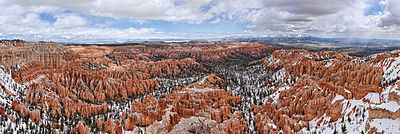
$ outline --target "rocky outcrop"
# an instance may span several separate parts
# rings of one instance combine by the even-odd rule
[[[33,122],[37,124],[41,121],[41,112],[37,109],[32,110],[32,111],[29,109],[23,104],[21,104],[15,101],[13,101],[12,104],[12,109],[16,111],[20,117],[20,118],[29,117],[32,121]]]
[[[275,133],[280,132],[289,133],[296,132],[307,126],[309,121],[317,119],[317,125],[321,123],[328,123],[321,119],[324,115],[330,118],[328,122],[334,122],[343,117],[344,107],[340,100],[334,100],[335,97],[342,96],[346,99],[355,99],[359,100],[365,97],[369,93],[378,93],[382,92],[382,82],[383,68],[379,61],[369,61],[361,60],[356,57],[349,56],[345,53],[327,51],[321,52],[310,52],[303,50],[277,50],[270,56],[263,59],[267,71],[276,72],[283,74],[267,81],[263,86],[274,86],[278,87],[272,93],[271,97],[268,102],[261,106],[252,105],[252,112],[256,115],[254,119],[258,130],[262,133]],[[370,118],[389,117],[394,113],[389,113],[388,111],[370,110]]]
[[[369,92],[380,92],[381,80],[383,72],[381,68],[369,62],[354,62],[350,60],[356,59],[344,53],[332,52],[308,52],[304,50],[277,50],[269,57],[265,59],[266,69],[269,70],[278,70],[285,67],[286,78],[290,78],[293,79],[304,76],[308,76],[316,80],[316,84],[332,90],[336,93],[344,96],[348,99],[352,98],[361,99]]]
[[[232,91],[225,91],[214,87],[219,87],[218,84],[224,84],[223,80],[214,75],[211,75],[196,83],[186,86],[179,90],[173,91],[173,93],[161,96],[159,100],[156,99],[151,95],[147,97],[142,101],[132,103],[132,113],[123,122],[131,124],[125,124],[125,128],[133,129],[133,123],[138,126],[147,126],[152,125],[154,128],[154,122],[161,121],[168,121],[169,123],[165,125],[158,125],[159,130],[165,129],[169,133],[183,118],[199,117],[203,117],[208,120],[214,120],[218,125],[219,130],[228,133],[243,133],[247,128],[247,124],[241,116],[241,112],[233,110],[232,106],[237,106],[240,102],[240,98],[237,96],[232,96]],[[161,129],[160,126],[164,126]],[[181,131],[180,129],[175,131]]]
[[[90,134],[90,132],[91,132],[89,128],[83,121],[79,121],[76,127],[75,126],[75,131],[76,133],[85,134]]]
[[[212,120],[206,119],[203,117],[192,117],[188,118],[182,118],[178,124],[174,126],[170,133],[188,134],[197,133],[221,133],[218,127],[218,123],[216,121]]]
[[[103,122],[97,120],[96,123],[97,121],[97,127],[102,130],[108,133],[113,134],[122,134],[123,132],[123,128],[119,121],[115,121],[111,118],[107,118],[107,120]]]
[[[399,118],[400,118],[400,110],[398,110],[394,112],[384,109],[378,108],[372,108],[368,110],[369,112],[369,118],[372,119],[391,119],[395,120]]]

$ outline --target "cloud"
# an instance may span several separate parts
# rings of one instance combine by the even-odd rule
[[[187,21],[195,23],[201,22],[201,21],[212,18],[212,14],[207,12],[202,9],[213,1],[211,0],[175,0],[177,1],[169,0],[34,0],[36,1],[28,0],[7,0],[6,3],[11,5],[15,4],[27,7],[38,6],[43,6],[72,10],[97,16],[109,17],[118,18],[122,18],[126,17],[140,20],[141,19],[173,21]]]
[[[353,4],[355,0],[262,0],[265,7],[278,9],[294,14],[299,14],[316,16],[332,14],[336,13],[342,9]]]
[[[217,18],[209,23],[214,24],[222,22],[221,21],[221,19],[219,18]]]
[[[388,0],[382,3],[383,4],[387,6],[387,11],[385,15],[382,19],[382,26],[400,26],[400,1],[398,0]]]
[[[292,34],[307,35],[329,37],[351,37],[374,38],[395,38],[400,36],[400,32],[396,32],[395,29],[398,29],[400,22],[400,9],[399,5],[400,1],[396,0],[381,1],[377,0],[326,0],[322,1],[318,0],[304,0],[300,1],[294,0],[281,0],[277,1],[271,0],[262,0],[263,7],[250,13],[242,18],[244,20],[248,20],[252,23],[248,27],[253,32],[257,32],[261,34],[269,34],[273,33],[278,34]],[[386,4],[388,5],[386,9],[380,9],[379,7],[371,8],[371,6],[378,3]],[[377,12],[373,14],[367,14],[367,12]]]
[[[86,21],[85,19],[79,16],[71,14],[63,14],[59,16],[58,16],[56,20],[53,25],[56,28],[69,28],[85,26],[87,22]]]
[[[196,38],[195,35],[200,38],[240,36],[250,35],[255,36],[294,34],[330,37],[355,37],[378,38],[400,38],[400,0],[394,0],[131,0],[34,0],[0,0],[0,37],[19,37],[30,40],[78,41],[91,40],[120,40],[160,38]],[[185,24],[177,26],[185,30],[185,25],[203,26],[216,25],[231,21],[246,25],[241,33],[221,33],[217,30],[213,33],[194,33],[189,31],[181,33],[173,33],[146,26],[146,24],[156,21],[171,24]],[[132,27],[117,28],[112,21],[127,20],[132,21]],[[41,17],[43,13],[50,14],[55,20],[50,21]],[[101,20],[91,19],[91,17],[107,18],[106,23]]]

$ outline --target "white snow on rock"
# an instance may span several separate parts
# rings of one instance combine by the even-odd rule
[[[280,60],[281,59],[277,59],[272,56],[268,57],[267,60],[266,58],[264,62],[268,65],[273,65],[279,62]]]
[[[379,93],[375,93],[371,92],[372,93],[368,93],[364,98],[370,100],[371,103],[376,103],[374,104],[380,103],[380,97]]]
[[[9,91],[15,95],[16,95],[17,91],[19,90],[23,90],[23,86],[22,86],[15,82],[12,78],[10,74],[8,74],[1,69],[0,70],[0,83]]]
[[[8,74],[5,72],[0,68],[0,85],[4,86],[2,87],[0,87],[0,104],[6,104],[11,105],[11,98],[14,98],[14,96],[12,96],[6,93],[3,88],[4,88],[10,92],[14,95],[19,95],[17,91],[22,91],[22,93],[24,92],[25,88],[25,87],[20,85],[13,79],[12,78],[10,74]]]
[[[378,108],[388,110],[392,112],[396,112],[400,107],[397,102],[393,101],[389,101],[389,102],[378,105],[373,105],[372,103],[371,108]]]
[[[283,81],[286,74],[285,75],[286,71],[285,68],[283,68],[281,69],[275,73],[273,74],[272,79],[273,77],[276,81],[280,82]]]
[[[329,67],[333,65],[333,62],[331,58],[330,60],[329,60],[325,63],[325,67]]]
[[[383,70],[384,72],[382,78],[382,83],[384,84],[388,84],[386,83],[392,82],[392,81],[397,79],[400,78],[400,55],[399,57],[395,57],[387,58],[381,63],[377,64],[383,66]]]
[[[278,103],[279,97],[280,92],[286,90],[290,88],[289,86],[284,86],[286,87],[281,87],[276,90],[278,91],[276,91],[272,94],[269,96],[273,98],[274,102],[272,103]]]
[[[345,89],[343,90],[347,93],[351,93],[349,90]]]
[[[391,119],[372,119],[370,122],[371,127],[373,127],[377,128],[377,131],[380,132],[384,131],[386,133],[390,133],[388,134],[393,133],[391,134],[399,133],[400,131],[400,119],[393,120]]]
[[[343,100],[344,98],[342,95],[336,94],[335,98],[333,99],[331,103],[333,104],[334,103],[339,100]]]

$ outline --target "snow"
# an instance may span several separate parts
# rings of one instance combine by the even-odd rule
[[[333,104],[334,103],[339,100],[343,100],[344,98],[342,95],[336,94],[335,98],[333,99],[331,103]]]
[[[399,133],[400,131],[400,119],[393,120],[391,119],[372,119],[370,122],[371,127],[373,127],[377,128],[377,131],[380,132],[384,131],[386,133]]]
[[[350,111],[351,113],[354,107],[368,107],[369,104],[364,102],[361,100],[351,99],[347,99],[349,100],[344,100],[342,103],[344,104],[342,109],[342,113],[346,115],[350,113]],[[346,105],[349,104],[351,105]]]
[[[346,89],[343,90],[347,93],[352,93]]]
[[[400,90],[391,90],[391,92],[393,92],[397,94],[399,97],[400,95]]]
[[[389,101],[388,96],[389,93],[398,91],[398,87],[395,83],[395,85],[388,86],[380,93],[368,93],[363,99],[369,99],[371,103],[365,102],[361,100],[351,99],[346,99],[341,95],[336,95],[332,101],[332,103],[337,101],[342,100],[343,107],[341,112],[344,117],[334,122],[329,123],[330,117],[324,114],[321,118],[315,118],[309,122],[309,131],[307,128],[303,128],[297,133],[310,133],[314,132],[319,133],[333,133],[335,129],[339,133],[356,133],[367,132],[370,130],[364,130],[369,123],[370,128],[377,128],[377,132],[394,133],[400,133],[400,119],[394,119],[396,120],[388,119],[369,119],[369,108],[379,108],[388,110],[394,112],[400,109],[400,107],[398,103],[394,101]],[[346,132],[342,132],[342,127],[346,128]],[[323,120],[320,125],[316,124],[321,120]]]
[[[1,69],[0,70],[0,83],[9,91],[15,95],[16,95],[16,94],[18,90],[22,90],[24,88],[13,80],[15,79],[12,79],[11,75],[6,73]]]
[[[272,56],[268,57],[264,62],[267,64],[272,65],[279,63],[280,59],[277,59]]]
[[[328,60],[325,65],[325,67],[330,67],[332,64],[332,60]]]
[[[46,77],[47,76],[43,74],[41,75],[40,75],[35,79],[29,82],[27,82],[23,83],[27,86],[28,86],[34,83],[39,83],[42,79]]]
[[[378,105],[371,105],[371,108],[378,108],[388,110],[392,112],[396,112],[400,107],[397,102],[393,101],[389,101],[389,102]]]
[[[381,101],[388,102],[389,100],[389,93],[392,92],[396,92],[397,94],[398,89],[398,85],[396,84],[394,85],[387,86],[385,89],[384,87],[384,89],[381,93]]]
[[[280,92],[286,90],[290,88],[289,86],[284,86],[286,87],[281,87],[276,90],[278,91],[275,91],[272,95],[271,93],[270,97],[273,98],[274,102],[273,100],[273,103],[278,103],[279,97]]]
[[[382,83],[384,83],[386,84],[394,80],[395,80],[400,77],[400,57],[392,57],[390,58],[386,58],[383,62],[378,64],[383,66],[383,69],[384,73],[382,77]]]
[[[223,89],[219,89],[205,88],[187,88],[185,89],[190,91],[197,92],[204,92],[202,93],[208,92],[221,90]],[[184,91],[178,91],[178,93],[187,93]]]
[[[305,57],[312,60],[313,58],[313,56],[309,54],[307,54],[303,56]]]
[[[346,117],[342,118],[340,118],[335,122],[330,122],[331,117],[325,114],[321,117],[319,118],[315,118],[309,122],[310,127],[310,130],[307,130],[307,128],[303,128],[297,133],[309,133],[313,132],[320,133],[332,133],[336,130],[339,134],[344,133],[357,133],[366,132],[365,127],[368,121],[368,112],[367,107],[368,109],[369,104],[364,102],[360,100],[350,99],[351,100],[344,99],[344,97],[340,95],[336,95],[332,103],[335,101],[339,100],[343,100],[342,104],[343,104],[342,114]],[[359,109],[358,111],[354,112],[352,108]],[[345,132],[342,131],[342,127],[346,128]],[[321,120],[322,120],[321,124],[316,124]],[[365,110],[364,114],[363,110]],[[347,119],[350,118],[350,120]]]
[[[22,91],[22,93],[24,92],[25,88],[17,83],[16,83],[14,79],[12,79],[11,75],[4,72],[0,67],[0,85],[3,85],[3,89],[4,88],[9,91],[13,94],[18,96],[21,94],[17,94],[18,92],[16,91]],[[0,88],[0,104],[6,104],[11,105],[11,101],[14,96],[11,96],[5,92],[2,88],[1,86]]]
[[[380,103],[380,97],[379,93],[371,93],[373,92],[369,93],[363,98],[370,100],[371,103],[376,103],[374,104]]]
[[[281,69],[275,73],[273,74],[272,78],[273,78],[278,82],[282,82],[284,80],[285,74],[286,73],[285,68],[283,68]]]

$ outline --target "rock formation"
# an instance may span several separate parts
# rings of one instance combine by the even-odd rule
[[[1,115],[12,119],[17,118],[19,124],[31,121],[35,123],[29,127],[38,129],[39,133],[50,133],[54,132],[67,133],[71,132],[84,133],[96,132],[120,133],[124,130],[139,131],[137,127],[153,126],[155,122],[161,121],[166,113],[174,113],[168,116],[169,123],[164,128],[170,132],[180,120],[192,117],[204,117],[204,119],[217,122],[218,129],[225,132],[242,133],[248,128],[239,111],[235,111],[233,107],[237,106],[240,102],[240,98],[232,95],[232,91],[221,90],[227,86],[220,77],[212,75],[194,84],[184,85],[189,82],[164,83],[163,87],[158,84],[167,81],[176,81],[188,79],[192,81],[212,72],[205,65],[215,64],[238,59],[256,59],[269,55],[275,48],[270,45],[244,42],[193,42],[179,43],[145,42],[134,45],[109,46],[91,45],[62,45],[51,42],[28,42],[16,40],[18,41],[2,41],[0,49],[0,69],[4,75],[0,74],[0,101],[4,111],[0,108]],[[130,110],[125,110],[124,116],[116,113],[115,105],[131,105]],[[10,115],[7,109],[12,109]],[[172,88],[165,89],[165,85]],[[113,117],[104,117],[111,114]],[[177,90],[178,86],[184,86]],[[142,101],[133,101],[143,99]]]
[[[348,100],[352,99],[357,100],[366,100],[367,95],[381,94],[386,87],[384,86],[388,84],[385,79],[385,75],[389,67],[394,60],[389,58],[398,57],[398,54],[380,55],[372,59],[365,58],[365,59],[350,56],[345,53],[327,51],[325,52],[310,52],[303,50],[277,50],[270,56],[263,59],[267,70],[275,73],[271,79],[267,80],[263,86],[276,87],[272,94],[266,103],[261,106],[252,105],[252,110],[255,115],[254,121],[259,132],[264,133],[280,133],[278,132],[290,133],[297,132],[304,128],[309,128],[310,121],[316,122],[317,126],[338,121],[339,119],[353,115],[359,112],[361,107],[368,105],[353,106],[357,104],[350,104]],[[374,108],[369,108],[369,119],[380,118],[387,118],[394,119],[398,118],[399,111],[393,112],[384,109]],[[392,92],[389,99],[398,102],[397,96]],[[347,103],[342,103],[345,99]]]
[[[164,127],[169,133],[183,118],[202,117],[209,120],[214,120],[218,125],[219,130],[228,133],[243,133],[247,128],[247,124],[241,116],[239,111],[234,112],[232,107],[240,103],[240,98],[237,96],[232,96],[232,91],[226,91],[216,88],[220,84],[225,84],[221,79],[214,75],[210,75],[202,80],[175,91],[171,94],[162,95],[158,101],[153,96],[149,96],[142,101],[132,103],[132,114],[127,117],[125,123],[133,123],[138,126],[148,126],[154,123],[154,122],[163,120],[163,116],[167,113],[171,113],[168,118],[169,124]],[[125,128],[131,128],[132,124],[125,124]],[[177,128],[178,130],[182,132],[181,128]]]

